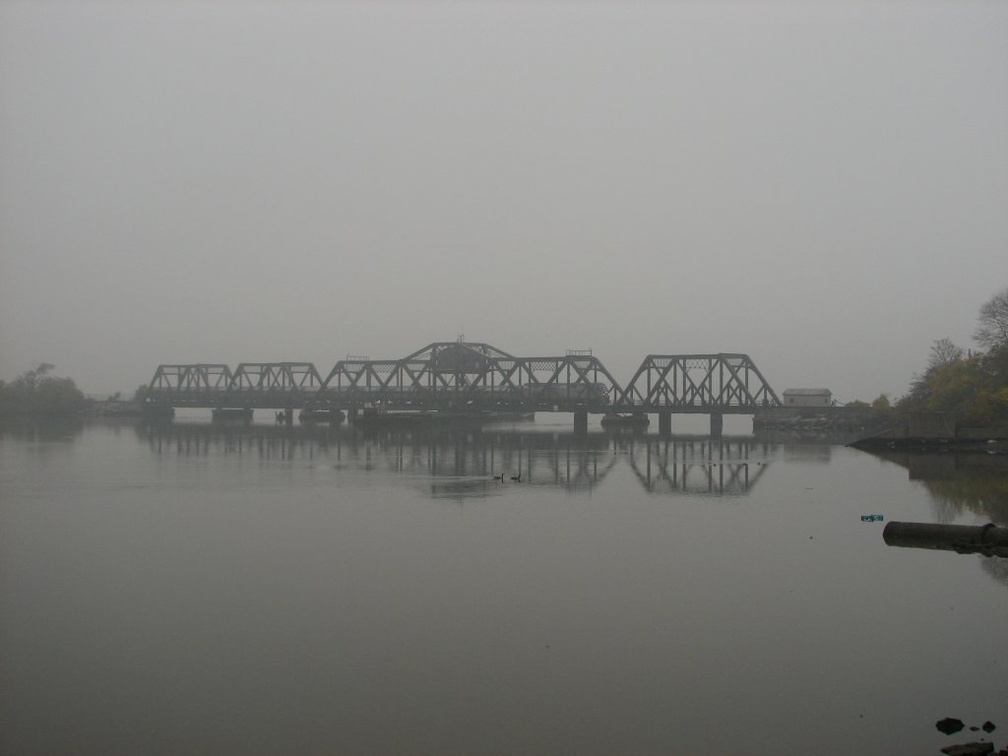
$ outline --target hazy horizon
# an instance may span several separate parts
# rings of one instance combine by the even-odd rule
[[[1008,4],[997,2],[388,2],[0,2],[0,380],[48,361],[88,394],[131,392],[162,363],[310,361],[324,374],[347,354],[393,359],[460,335],[522,357],[589,349],[624,383],[648,353],[745,352],[775,389],[828,386],[841,401],[903,394],[939,337],[970,349],[979,306],[1008,284]]]

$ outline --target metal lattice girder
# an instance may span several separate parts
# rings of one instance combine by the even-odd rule
[[[338,362],[323,383],[324,396],[343,401],[374,401],[391,403],[416,402],[426,405],[458,404],[492,406],[552,407],[556,405],[597,407],[607,405],[620,389],[601,362],[587,354],[571,354],[566,357],[519,358],[486,344],[457,341],[433,343],[400,360],[381,360],[349,359]]]
[[[435,342],[399,360],[373,360],[353,356],[336,363],[324,382],[311,362],[241,363],[233,373],[224,364],[161,365],[150,383],[147,401],[192,406],[285,407],[315,405],[351,407],[380,402],[391,407],[429,409],[447,408],[549,410],[602,412],[612,409],[643,412],[752,412],[781,402],[746,354],[649,355],[624,390],[602,363],[587,350],[569,352],[563,357],[517,357],[483,343]]]
[[[149,384],[149,394],[158,395],[172,395],[180,393],[188,393],[227,390],[233,375],[226,364],[201,364],[163,365],[159,366]]]
[[[322,380],[314,365],[307,362],[281,362],[279,363],[240,363],[233,373],[230,389],[234,391],[287,391],[316,392],[322,387]]]
[[[764,407],[780,405],[780,401],[748,355],[719,353],[706,355],[650,355],[644,360],[618,402],[622,408],[652,411],[666,410],[677,412],[750,412]]]
[[[508,356],[486,345],[449,342],[432,344],[402,359],[396,360],[373,360],[351,359],[338,362],[322,385],[334,393],[393,394],[409,391],[436,393],[440,390],[455,389],[486,383],[483,377],[495,362]]]
[[[603,407],[611,403],[613,397],[621,392],[619,385],[601,362],[596,358],[588,355],[575,353],[562,357],[533,357],[521,358],[523,389],[539,406],[548,407],[552,405]]]

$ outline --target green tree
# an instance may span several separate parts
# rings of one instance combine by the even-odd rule
[[[961,415],[964,421],[974,423],[981,420],[977,405],[977,397],[983,391],[991,388],[988,378],[982,369],[981,360],[976,356],[938,367],[931,373],[929,387],[929,395],[925,408],[930,411],[942,411],[955,412]]]
[[[79,411],[84,407],[85,397],[70,378],[61,378],[48,375],[56,367],[46,362],[35,368],[27,371],[10,383],[0,384],[0,414],[8,415],[23,414],[66,414]]]
[[[935,382],[939,373],[963,360],[965,352],[947,338],[943,338],[933,341],[926,369],[923,373],[914,376],[908,394],[900,399],[897,404],[897,408],[904,411],[910,410],[917,411],[927,409],[935,388]]]
[[[967,354],[948,339],[939,339],[933,343],[926,368],[922,374],[915,375],[907,394],[898,401],[896,407],[900,411],[944,411],[955,412],[964,424],[981,425],[1008,422],[1008,288],[994,296],[980,308],[978,317],[979,325],[973,338],[986,350]]]

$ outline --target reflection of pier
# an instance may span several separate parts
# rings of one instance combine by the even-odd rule
[[[648,438],[636,442],[631,448],[630,465],[643,486],[652,493],[670,494],[681,493],[688,494],[745,495],[766,471],[766,446],[749,440],[695,439],[674,441]]]
[[[313,427],[231,426],[176,423],[137,427],[155,453],[190,456],[227,455],[250,456],[265,461],[318,463],[324,461],[337,471],[383,472],[423,479],[432,495],[481,496],[510,485],[558,487],[574,491],[589,490],[603,482],[621,460],[627,463],[643,487],[654,494],[746,495],[763,474],[772,448],[749,439],[672,439],[591,434],[481,430],[407,430],[366,433],[347,428]]]

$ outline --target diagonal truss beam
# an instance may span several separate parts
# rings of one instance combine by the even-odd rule
[[[398,405],[404,402],[425,407],[486,405],[539,409],[585,405],[598,408],[608,405],[621,390],[613,377],[600,361],[588,355],[569,355],[565,357],[517,357],[485,344],[460,342],[433,343],[401,360],[346,360],[338,362],[323,382],[321,396],[345,403],[376,402]]]
[[[779,399],[748,355],[733,353],[666,355],[649,355],[643,362],[616,403],[619,409],[656,412],[664,410],[675,412],[745,412],[780,405]]]

